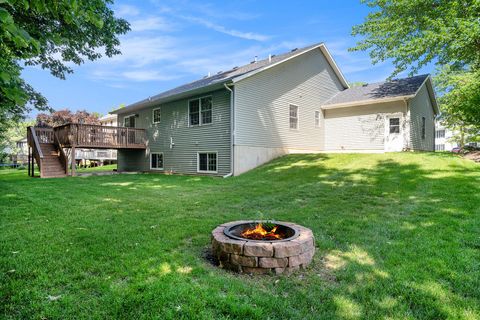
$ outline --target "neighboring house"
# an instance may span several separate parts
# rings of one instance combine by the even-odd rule
[[[147,136],[147,150],[118,150],[118,166],[120,171],[157,171],[189,174],[238,175],[281,155],[297,152],[381,152],[411,150],[434,151],[434,119],[438,109],[430,77],[426,75],[350,88],[348,84],[325,45],[321,43],[258,61],[204,78],[148,98],[113,112],[125,127],[145,128]]]
[[[435,151],[450,151],[454,148],[461,147],[457,140],[454,138],[459,136],[458,132],[453,131],[445,126],[439,121],[436,122],[435,141]],[[477,142],[468,141],[470,137],[467,134],[465,140],[465,145],[477,147]]]
[[[88,160],[88,163],[94,163],[100,165],[108,164],[112,164],[117,162],[117,150],[111,149],[77,149],[75,152],[75,156],[76,160],[82,164],[86,165]],[[113,114],[107,114],[99,119],[101,125],[104,126],[114,127],[118,126],[117,115]]]
[[[28,149],[27,138],[25,137],[15,142],[15,148],[13,149],[7,148],[3,151],[8,154],[9,161],[13,164],[16,165],[23,165],[27,163],[28,159]]]

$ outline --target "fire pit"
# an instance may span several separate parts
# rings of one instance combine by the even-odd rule
[[[265,221],[236,221],[220,225],[212,231],[212,248],[213,254],[218,261],[220,267],[238,272],[261,274],[274,272],[278,274],[294,271],[306,266],[311,262],[315,251],[313,234],[311,230],[299,225],[287,222]]]

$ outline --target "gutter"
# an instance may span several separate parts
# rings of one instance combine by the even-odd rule
[[[230,158],[231,156],[230,172],[227,174],[223,176],[223,178],[227,178],[233,176],[234,160],[234,140],[235,136],[234,131],[234,91],[226,84],[228,83],[224,83],[224,87],[229,91],[230,91],[230,121],[231,129],[230,127],[231,133],[231,141],[230,148],[231,146],[230,154],[231,152]]]

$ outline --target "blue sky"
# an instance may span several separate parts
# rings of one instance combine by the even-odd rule
[[[149,1],[116,1],[114,7],[117,16],[122,17],[130,22],[132,30],[121,38],[121,50],[123,54],[112,58],[105,58],[74,67],[75,73],[67,76],[65,81],[51,76],[49,72],[35,67],[27,67],[23,73],[26,80],[45,95],[54,109],[69,108],[73,110],[84,109],[105,114],[121,104],[129,104],[174,87],[200,78],[209,73],[213,73],[250,62],[256,55],[260,59],[296,48],[319,42],[325,42],[349,82],[361,81],[372,82],[380,81],[389,76],[393,69],[391,63],[386,62],[373,66],[366,52],[348,52],[348,48],[354,45],[357,39],[351,36],[351,27],[362,22],[370,9],[356,0],[331,1],[327,0],[307,1],[254,1],[250,0],[229,1],[153,0]],[[421,71],[427,73],[433,70],[429,65]]]

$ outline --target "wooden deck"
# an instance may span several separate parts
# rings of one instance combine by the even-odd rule
[[[146,149],[146,133],[145,129],[121,127],[114,127],[97,125],[81,124],[75,124],[71,123],[53,128],[53,130],[57,136],[61,146],[67,148],[75,147],[80,148],[105,149]]]
[[[76,148],[94,149],[146,149],[146,130],[137,128],[117,127],[72,123],[52,128],[34,127],[29,127],[27,133],[27,139],[29,147],[29,175],[34,176],[34,159],[40,168],[40,177],[64,176],[69,173],[68,158],[72,161],[70,174],[75,176],[75,152]],[[70,150],[68,155],[65,150]]]

